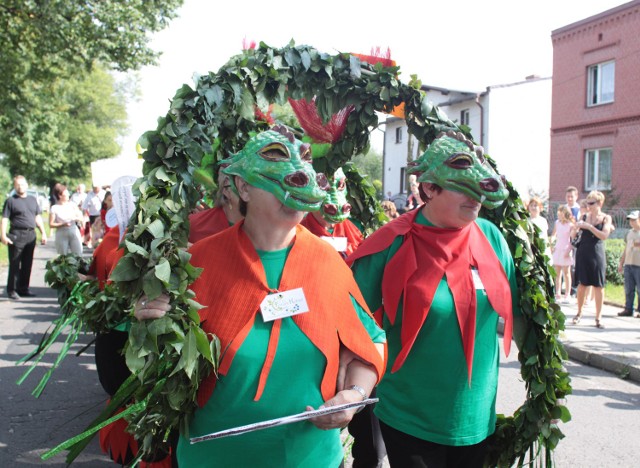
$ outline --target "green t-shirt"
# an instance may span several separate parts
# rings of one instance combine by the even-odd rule
[[[273,322],[264,322],[258,312],[253,327],[235,356],[234,361],[227,375],[219,377],[213,394],[204,407],[196,411],[190,430],[189,438],[304,411],[308,404],[316,408],[323,404],[320,386],[326,364],[324,356],[306,337],[291,318],[282,319],[277,351],[261,399],[254,401],[260,374],[265,358]],[[320,431],[309,420],[244,434],[191,445],[186,435],[181,435],[178,445],[177,454],[180,466],[190,467],[310,467],[338,467],[343,459],[339,430]],[[279,284],[289,249],[269,252],[257,251],[264,267],[269,287],[275,289]],[[384,333],[358,305],[360,317],[375,342],[384,341]]]
[[[499,316],[491,307],[483,290],[477,290],[477,309],[475,347],[471,383],[469,380],[453,298],[444,276],[439,284],[432,305],[408,357],[400,369],[392,374],[391,369],[401,348],[402,300],[393,326],[385,315],[383,325],[388,342],[388,360],[386,372],[377,389],[377,396],[380,400],[374,412],[384,423],[400,431],[421,439],[445,445],[460,446],[479,443],[495,431],[495,405],[498,379],[499,349],[496,329]],[[381,305],[381,287],[384,268],[403,243],[400,235],[388,248],[378,253],[357,260],[354,266],[354,275],[371,310],[376,311]],[[494,224],[479,218],[477,223],[493,247],[509,278],[512,293],[514,313],[517,313],[517,290],[514,265],[506,242]],[[416,219],[417,224],[431,225],[420,212]]]

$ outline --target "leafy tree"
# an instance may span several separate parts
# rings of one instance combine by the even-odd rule
[[[356,155],[352,160],[355,166],[357,166],[361,172],[365,175],[372,181],[382,179],[382,155],[378,152],[372,149],[371,149],[365,154]]]
[[[82,138],[74,125],[87,114],[74,106],[74,98],[70,97],[70,89],[80,92],[76,87],[99,63],[108,69],[122,71],[133,70],[155,63],[158,53],[149,48],[150,33],[164,29],[184,0],[127,1],[113,0],[90,1],[86,0],[3,0],[0,4],[0,152],[4,152],[8,167],[13,171],[19,171],[35,182],[44,182],[69,167],[68,154],[76,150],[69,145],[73,141],[80,144],[78,151],[87,149],[91,135],[100,140],[98,128],[103,124],[96,114],[91,116],[91,124],[96,126],[95,132],[85,125]],[[80,163],[84,167],[84,161],[117,154],[113,149],[105,151],[104,145],[92,146]],[[63,137],[65,132],[74,129],[76,134]],[[115,125],[116,134],[121,129],[121,125]],[[70,116],[64,113],[78,111]]]
[[[113,77],[101,67],[95,67],[93,71],[76,79],[58,80],[45,85],[35,82],[26,82],[23,87],[23,97],[20,108],[8,114],[8,121],[4,127],[5,133],[0,141],[0,151],[7,155],[4,161],[10,172],[24,174],[32,184],[49,185],[55,181],[77,181],[85,178],[92,161],[117,155],[121,151],[115,139],[126,130],[126,111],[124,95],[116,89]]]
[[[4,0],[0,6],[0,68],[3,77],[1,86],[19,93],[22,80],[26,75],[37,81],[75,72],[81,67],[89,69],[97,62],[105,63],[111,68],[123,71],[139,68],[144,65],[154,64],[158,54],[148,47],[149,38],[148,33],[162,30],[168,25],[168,21],[176,16],[175,10],[182,5],[183,0],[158,0],[150,1],[136,0],[124,2],[120,0],[101,0],[97,2],[85,0]]]

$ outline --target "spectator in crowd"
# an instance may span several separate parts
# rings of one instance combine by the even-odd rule
[[[395,204],[391,201],[386,200],[381,203],[384,212],[387,217],[391,220],[396,218],[399,217]]]
[[[101,186],[94,185],[92,192],[88,193],[83,203],[83,209],[89,218],[89,225],[87,230],[85,227],[85,236],[84,243],[87,247],[92,248],[92,230],[91,228],[96,221],[100,218],[100,212],[105,193],[100,187]]]
[[[596,314],[595,319],[595,326],[600,329],[604,328],[601,319],[604,292],[606,265],[604,242],[609,236],[613,229],[611,216],[601,211],[605,198],[600,191],[591,191],[587,197],[588,213],[582,216],[572,231],[572,238],[580,234],[580,241],[576,250],[575,265],[575,271],[577,276],[578,286],[577,296],[578,308],[577,314],[573,319],[573,324],[578,324],[582,316],[582,311],[587,297],[589,285],[594,289]]]
[[[414,173],[409,176],[409,194],[407,198],[406,205],[406,211],[410,211],[416,208],[422,204],[418,188],[419,184],[417,183],[417,179]]]
[[[574,249],[571,243],[571,230],[575,223],[572,213],[566,205],[561,205],[557,211],[557,216],[552,234],[553,246],[552,262],[556,273],[555,288],[555,295],[556,301],[568,305],[570,301],[572,280],[571,269],[574,263]]]
[[[577,221],[579,216],[580,210],[580,205],[578,202],[578,189],[573,186],[567,186],[565,195],[566,205],[571,212],[573,217]]]
[[[625,306],[624,310],[617,315],[620,316],[631,316],[633,312],[634,295],[638,297],[636,318],[640,318],[640,218],[640,210],[634,210],[626,217],[629,221],[631,228],[627,233],[625,237],[625,250],[620,259],[618,270],[624,274]]]
[[[538,196],[533,196],[527,205],[527,208],[530,214],[530,221],[540,229],[540,235],[545,244],[545,253],[550,259],[551,255],[549,244],[548,231],[548,222],[546,218],[541,215],[544,209],[542,201]]]
[[[77,185],[76,189],[70,198],[70,201],[75,204],[78,208],[82,209],[83,203],[87,196],[85,184],[81,183]]]
[[[36,295],[29,290],[31,271],[36,242],[35,227],[41,231],[41,243],[46,245],[47,237],[41,215],[41,211],[36,199],[27,194],[28,183],[24,176],[18,175],[13,178],[15,194],[6,200],[3,209],[0,238],[3,244],[8,246],[9,267],[6,292],[9,298],[17,301],[22,297],[32,297]]]
[[[83,220],[82,212],[76,204],[70,201],[70,196],[66,186],[61,184],[57,184],[54,188],[54,195],[57,199],[57,203],[51,207],[49,217],[49,227],[57,229],[55,239],[56,250],[59,255],[66,255],[70,253],[78,255],[82,255],[82,246],[80,234],[77,224],[81,224]]]

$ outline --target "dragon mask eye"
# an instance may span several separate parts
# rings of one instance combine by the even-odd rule
[[[331,187],[327,178],[324,173],[317,173],[316,178],[317,183],[320,189],[324,190],[325,192],[329,191]]]
[[[266,146],[259,151],[259,155],[264,159],[268,161],[278,162],[282,161],[286,161],[290,160],[290,154],[288,148],[282,144],[275,142],[277,143],[272,143]]]
[[[306,163],[312,163],[312,155],[311,146],[305,143],[300,146],[300,147],[299,151],[301,160]]]
[[[455,153],[446,160],[445,164],[450,167],[456,169],[466,169],[472,167],[474,163],[472,157],[465,153]]]

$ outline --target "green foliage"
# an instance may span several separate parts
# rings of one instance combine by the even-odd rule
[[[47,262],[44,280],[52,289],[56,290],[60,306],[64,308],[68,301],[72,290],[79,281],[78,273],[85,274],[89,271],[90,260],[84,258],[76,255],[61,255]],[[66,313],[66,310],[62,309],[61,313]]]
[[[553,420],[570,421],[570,412],[561,402],[571,391],[570,378],[562,363],[568,355],[558,337],[560,331],[564,329],[564,315],[559,306],[554,302],[553,273],[544,253],[546,248],[545,240],[540,237],[540,232],[529,220],[529,214],[511,183],[506,182],[510,195],[506,202],[496,210],[483,210],[482,216],[492,221],[502,230],[509,245],[516,266],[521,311],[525,320],[526,328],[519,351],[518,358],[521,364],[521,374],[526,384],[527,398],[523,405],[515,411],[513,416],[498,415],[496,431],[490,439],[490,451],[485,462],[485,466],[509,467],[516,463],[521,466],[535,459],[544,453],[540,466],[553,466],[551,452],[564,436]],[[495,167],[493,160],[487,159]]]
[[[353,157],[352,160],[353,164],[365,175],[371,180],[382,180],[382,155],[371,148],[366,154],[360,154]]]
[[[8,158],[5,163],[12,173],[22,173],[34,184],[47,185],[69,171],[69,178],[84,178],[87,170],[86,161],[115,155],[119,151],[114,142],[125,121],[124,107],[119,99],[114,99],[113,89],[105,90],[103,78],[89,73],[100,63],[109,68],[124,71],[155,63],[157,54],[148,47],[149,33],[164,29],[184,0],[157,0],[153,2],[106,0],[91,3],[63,0],[38,1],[30,0],[5,0],[0,8],[0,131],[0,153],[6,153]],[[77,165],[83,172],[77,176]],[[109,100],[115,101],[109,110]]]
[[[374,186],[350,162],[355,155],[368,152],[370,131],[378,124],[376,112],[387,112],[404,101],[407,126],[422,146],[429,144],[440,132],[457,128],[438,107],[431,104],[420,90],[397,81],[398,68],[364,63],[349,54],[328,55],[310,47],[291,44],[278,50],[261,43],[258,48],[233,57],[219,71],[200,78],[195,89],[183,85],[174,98],[166,117],[159,119],[157,130],[144,134],[140,141],[144,149],[144,175],[133,188],[139,199],[126,238],[126,252],[111,276],[122,295],[137,299],[143,292],[151,299],[167,293],[173,308],[164,319],[136,323],[131,330],[126,356],[138,382],[118,393],[135,396],[140,406],[132,406],[129,429],[141,443],[141,451],[147,455],[163,444],[171,429],[186,429],[196,407],[195,397],[201,378],[216,369],[220,350],[217,340],[207,341],[199,326],[198,306],[187,287],[200,273],[189,264],[189,254],[182,250],[187,244],[188,214],[201,196],[193,175],[206,156],[217,162],[242,148],[252,133],[265,129],[265,123],[254,120],[254,105],[263,109],[270,103],[284,104],[287,97],[312,99],[315,95],[318,111],[324,120],[346,105],[354,105],[343,136],[314,165],[319,172],[332,173],[341,166],[345,172],[354,216],[369,232],[384,221]],[[571,392],[569,378],[561,363],[567,356],[557,336],[565,320],[557,304],[548,302],[553,296],[552,273],[544,258],[544,242],[535,232],[517,193],[509,184],[510,198],[498,209],[484,214],[504,231],[516,263],[522,312],[526,326],[524,341],[519,357],[527,387],[527,399],[512,417],[500,416],[489,459],[493,464],[508,465],[525,458],[534,447],[543,447],[548,457],[563,435],[551,422],[555,419],[570,420],[569,410],[556,402]]]
[[[126,130],[126,103],[123,95],[116,91],[113,77],[102,68],[96,66],[92,72],[70,79],[53,81],[43,85],[29,80],[23,84],[21,107],[5,109],[6,124],[0,127],[0,150],[6,154],[5,164],[12,173],[22,173],[32,184],[49,185],[53,182],[84,179],[90,170],[90,163],[97,159],[113,157],[121,151],[115,139]]]
[[[38,81],[47,81],[64,75],[69,76],[84,69],[89,69],[97,62],[105,63],[120,71],[137,69],[144,65],[154,64],[158,55],[147,46],[150,40],[148,33],[162,30],[168,25],[168,21],[176,16],[176,9],[182,5],[183,0],[157,0],[153,2],[122,2],[118,0],[103,0],[99,2],[83,2],[63,0],[51,0],[44,2],[29,0],[4,0],[0,12],[0,22],[3,26],[0,35],[0,69],[2,73],[2,94],[9,91],[19,94],[20,83],[28,76]]]
[[[108,284],[102,292],[96,281],[81,281],[78,274],[88,272],[89,260],[73,254],[61,255],[46,263],[45,281],[57,292],[60,308],[60,316],[54,320],[50,329],[45,332],[39,345],[30,353],[18,361],[18,365],[32,360],[30,367],[16,383],[21,384],[37,366],[46,353],[62,333],[66,330],[67,336],[52,367],[48,369],[32,393],[36,397],[40,396],[52,374],[66,356],[70,348],[74,344],[81,333],[90,331],[95,333],[106,332],[124,321],[123,311],[128,308],[127,299],[118,294]]]
[[[618,267],[621,256],[624,255],[625,245],[624,239],[610,239],[612,238],[606,240],[605,245],[606,267],[606,271],[605,275],[606,281],[616,285],[624,285],[624,275],[618,271]]]

